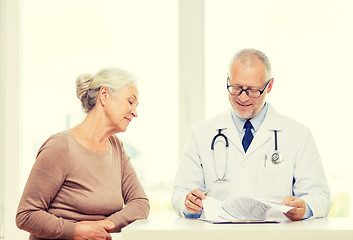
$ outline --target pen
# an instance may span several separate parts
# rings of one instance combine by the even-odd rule
[[[208,190],[204,192],[205,195],[210,191]],[[200,198],[198,196],[197,197],[196,195],[195,201]]]

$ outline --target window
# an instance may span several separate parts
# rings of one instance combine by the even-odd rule
[[[130,71],[137,77],[140,93],[139,118],[133,121],[127,132],[118,135],[124,142],[132,158],[132,162],[151,200],[152,212],[170,210],[170,195],[182,142],[189,130],[187,125],[205,116],[209,117],[229,108],[225,85],[229,60],[236,51],[245,47],[253,47],[263,50],[272,61],[275,86],[268,98],[278,111],[307,125],[312,131],[320,152],[331,188],[334,204],[331,216],[346,216],[353,213],[353,194],[351,187],[353,180],[349,172],[352,167],[352,158],[349,151],[350,143],[346,136],[352,135],[350,124],[353,119],[350,94],[341,94],[340,89],[353,89],[353,83],[350,79],[350,57],[353,52],[353,36],[348,30],[353,19],[350,13],[353,3],[349,0],[306,1],[258,0],[243,1],[225,0],[216,1],[158,0],[106,0],[96,1],[74,0],[40,0],[30,1],[0,0],[1,20],[1,50],[5,60],[0,62],[2,78],[4,69],[16,65],[4,79],[7,85],[21,92],[4,96],[5,88],[1,77],[1,122],[1,130],[6,130],[7,135],[1,138],[1,150],[5,149],[13,154],[0,153],[6,162],[4,172],[18,168],[17,155],[21,152],[7,146],[22,146],[22,188],[25,183],[39,147],[52,134],[69,128],[80,122],[85,116],[75,95],[75,79],[80,73],[89,72],[94,73],[105,67],[119,67]],[[195,4],[195,8],[202,12],[201,7],[205,6],[205,22],[197,22],[203,17],[187,19],[193,27],[182,33],[190,37],[190,49],[201,48],[191,54],[184,50],[185,55],[194,57],[188,70],[201,77],[195,82],[195,77],[183,78],[187,86],[184,102],[191,100],[191,104],[182,109],[179,105],[178,64],[178,45],[181,40],[178,36],[180,1],[188,11],[188,4]],[[0,193],[0,206],[7,214],[0,213],[0,221],[5,220],[5,231],[12,237],[18,230],[11,219],[3,216],[10,216],[16,207],[11,198],[17,198],[18,172],[4,181],[8,189],[16,187],[16,191]],[[178,127],[178,109],[190,113],[185,119],[187,124]],[[19,43],[22,36],[23,61],[15,59],[20,55]],[[195,97],[194,85],[205,87],[205,94],[200,90]],[[19,81],[18,74],[22,74],[23,83]],[[17,141],[22,130],[22,142]],[[204,63],[196,57],[204,58],[203,49],[205,54]],[[22,104],[12,103],[20,98]],[[203,65],[195,71],[195,64]],[[205,84],[201,81],[205,74]],[[167,85],[168,90],[160,90]],[[151,138],[159,140],[151,143]],[[7,136],[13,137],[9,142]],[[19,121],[22,129],[18,129]]]
[[[139,117],[133,121],[125,133],[119,133],[118,137],[122,139],[132,159],[133,164],[150,199],[153,211],[161,211],[170,210],[170,197],[178,156],[178,50],[178,14],[177,1],[154,0],[150,1],[139,0],[125,1],[108,0],[96,1],[77,0],[73,1],[51,0],[38,0],[34,1],[23,1],[23,122],[23,186],[35,159],[37,152],[42,143],[52,134],[72,127],[84,119],[85,115],[75,94],[75,80],[79,74],[87,72],[94,74],[103,67],[118,67],[132,72],[137,78],[140,96],[140,103],[138,107]]]

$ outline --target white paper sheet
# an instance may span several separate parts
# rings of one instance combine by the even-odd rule
[[[227,199],[222,202],[212,197],[207,196],[205,200],[203,200],[203,206],[204,214],[202,215],[202,219],[205,220],[217,222],[225,222],[241,220],[274,220],[283,221],[285,218],[283,214],[294,208],[285,205],[281,202],[272,200],[264,199],[253,198],[241,196],[233,197]]]
[[[225,219],[222,219],[220,215],[222,212],[222,202],[214,198],[208,196],[207,195],[205,200],[203,200],[203,211],[204,209],[203,215],[202,217],[207,220],[214,221],[225,221]]]

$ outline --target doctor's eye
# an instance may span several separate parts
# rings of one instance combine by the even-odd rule
[[[251,89],[246,90],[250,92],[250,94],[258,94],[259,90]]]
[[[239,95],[239,94],[242,90],[243,89],[239,87],[229,86],[228,89],[230,93],[234,94]]]

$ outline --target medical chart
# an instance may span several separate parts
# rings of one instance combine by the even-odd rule
[[[294,208],[293,207],[289,207],[278,201],[262,199],[246,197],[242,196],[232,197],[227,199],[223,201],[220,201],[214,198],[207,196],[205,200],[203,200],[203,213],[201,217],[202,220],[205,220],[217,222],[227,222],[243,220],[247,221],[256,220],[271,220],[282,221],[286,219],[283,213],[285,213]]]

